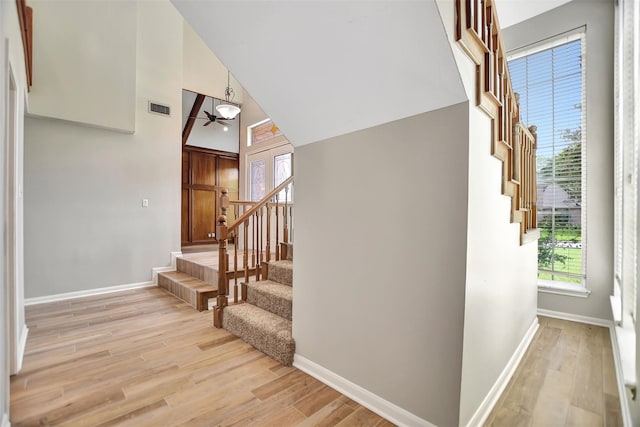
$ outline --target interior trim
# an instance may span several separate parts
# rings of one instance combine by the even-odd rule
[[[39,297],[27,298],[25,300],[25,306],[35,305],[52,302],[62,301],[70,299],[99,295],[123,291],[158,286],[149,280],[144,282],[140,282],[120,285],[107,287],[84,290]]]
[[[509,382],[523,358],[539,327],[538,317],[534,317],[532,323],[500,375],[474,414],[466,425],[468,427],[479,426],[484,424]]]
[[[298,354],[294,354],[294,359],[293,366],[308,374],[381,416],[395,424],[401,426],[437,427],[436,426],[404,409],[363,388],[362,387]]]

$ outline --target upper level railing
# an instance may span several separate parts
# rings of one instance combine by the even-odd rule
[[[491,118],[492,128],[492,154],[503,162],[503,178],[502,193],[511,197],[511,221],[520,223],[520,244],[525,243],[527,235],[537,237],[536,196],[536,126],[527,129],[520,121],[519,103],[518,96],[513,91],[508,69],[506,53],[493,0],[456,0],[456,37],[459,44],[477,66],[476,93],[476,104]]]
[[[214,326],[222,327],[223,310],[229,303],[229,280],[233,280],[233,302],[245,301],[247,289],[238,287],[238,277],[243,275],[245,284],[249,282],[251,276],[255,276],[255,280],[261,280],[263,275],[263,267],[262,263],[280,259],[285,256],[282,244],[290,243],[290,227],[293,215],[293,205],[291,201],[291,194],[294,177],[290,176],[258,202],[246,201],[229,201],[227,191],[223,189],[219,204],[221,213],[217,220],[216,231],[219,247],[218,284],[218,295],[214,315]],[[233,205],[237,219],[231,224],[227,226],[227,210]],[[230,255],[228,251],[228,241],[231,237],[234,241],[233,250],[233,266],[230,265]],[[280,192],[284,192],[284,200],[280,200]],[[239,253],[243,256],[241,265]]]

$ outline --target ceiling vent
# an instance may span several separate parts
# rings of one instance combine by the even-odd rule
[[[157,103],[150,101],[149,102],[148,106],[149,104],[148,111],[151,113],[162,114],[160,115],[170,116],[170,107],[168,106]]]

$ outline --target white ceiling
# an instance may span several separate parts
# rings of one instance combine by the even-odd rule
[[[229,1],[171,0],[176,7],[209,47],[271,118],[278,124],[292,144],[298,146],[437,109],[464,101],[466,97],[435,1],[317,1]]]
[[[498,19],[502,29],[526,20],[540,14],[569,2],[570,0],[495,0],[496,8],[498,12]]]

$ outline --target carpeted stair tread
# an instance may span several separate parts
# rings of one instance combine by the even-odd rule
[[[266,279],[265,281],[251,282],[247,285],[247,302],[289,320],[292,320],[292,287]]]
[[[295,350],[295,343],[292,337],[291,326],[291,321],[248,303],[243,303],[229,306],[225,308],[223,316],[223,327],[231,333],[241,338],[246,342],[288,367],[292,364]]]
[[[293,262],[290,260],[282,260],[278,261],[273,261],[269,262],[268,271],[268,279],[272,281],[280,283],[285,285],[292,286],[293,272]]]

